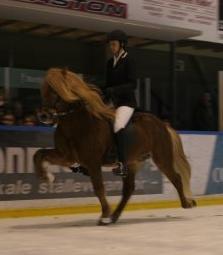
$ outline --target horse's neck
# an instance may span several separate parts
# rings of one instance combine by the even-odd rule
[[[64,121],[68,121],[72,123],[70,124],[75,123],[76,125],[74,126],[78,126],[84,128],[89,127],[86,125],[88,125],[94,121],[95,117],[91,114],[89,112],[83,102],[79,101],[72,104],[71,104],[69,108],[70,112],[64,119]],[[62,124],[63,120],[61,123]]]
[[[96,137],[99,130],[103,130],[107,128],[111,129],[111,126],[110,122],[104,119],[100,119],[96,117],[89,111],[84,103],[80,101],[79,101],[77,102],[76,102],[70,106],[71,113],[66,116],[66,117],[61,119],[58,124],[63,128],[65,128],[65,132],[70,132],[71,130],[76,133],[77,137],[80,133],[81,135],[85,134],[95,133]]]
[[[86,107],[86,106],[83,102],[79,101],[81,102],[74,103],[72,108],[73,110],[74,115],[78,120],[82,121],[86,121],[92,118],[93,117],[89,112]]]

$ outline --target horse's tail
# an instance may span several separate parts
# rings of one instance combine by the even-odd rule
[[[167,129],[170,135],[172,143],[173,153],[173,159],[174,169],[181,177],[183,185],[184,193],[188,199],[192,197],[192,193],[190,187],[191,168],[189,163],[185,155],[183,148],[182,142],[179,136],[174,129],[173,129],[169,126],[167,126]]]

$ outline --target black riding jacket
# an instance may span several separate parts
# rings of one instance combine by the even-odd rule
[[[114,59],[113,58],[109,59],[107,63],[106,82],[106,87],[107,95],[112,101],[115,107],[124,106],[129,106],[135,108],[136,108],[136,100],[135,95],[136,83],[136,79],[134,62],[125,51],[120,58],[115,66],[113,65],[114,61]]]

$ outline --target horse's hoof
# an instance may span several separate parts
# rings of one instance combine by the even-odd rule
[[[185,209],[189,209],[197,206],[197,205],[196,201],[192,199],[188,199],[188,200],[183,203],[182,202],[182,207]]]
[[[193,207],[197,207],[197,202],[194,200],[192,200]]]
[[[111,218],[113,224],[114,224],[118,221],[119,217],[120,216],[114,215],[112,215]]]
[[[107,226],[111,224],[112,223],[112,219],[109,217],[107,218],[100,218],[99,223],[98,221],[98,226]]]

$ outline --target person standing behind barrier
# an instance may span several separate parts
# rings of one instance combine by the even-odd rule
[[[5,100],[4,96],[0,94],[0,120],[5,113]]]
[[[115,140],[117,145],[118,154],[118,158],[119,162],[118,167],[113,169],[113,173],[120,176],[124,177],[128,174],[127,163],[127,154],[128,148],[126,139],[126,127],[132,116],[136,107],[135,88],[136,90],[136,79],[134,61],[130,57],[126,49],[128,41],[128,37],[123,31],[119,30],[115,30],[107,35],[107,43],[109,43],[109,47],[113,56],[113,57],[109,59],[107,63],[106,78],[106,85],[105,89],[107,97],[111,100],[116,109],[116,113],[114,125]]]
[[[196,107],[194,115],[194,125],[196,130],[203,131],[214,131],[215,129],[215,124],[213,107],[212,102],[211,95],[209,92],[205,92],[201,97]]]

